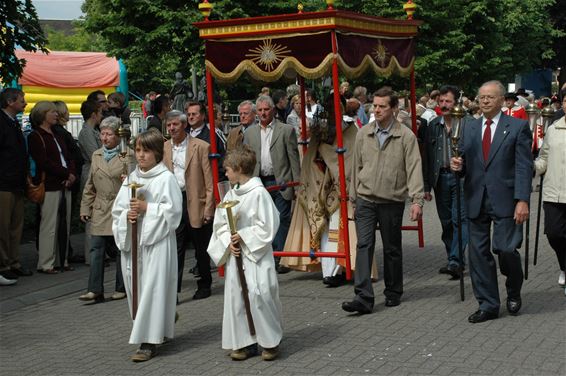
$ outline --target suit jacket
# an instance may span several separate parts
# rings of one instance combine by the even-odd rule
[[[513,217],[516,203],[519,199],[529,202],[531,190],[533,164],[531,151],[532,137],[527,121],[511,117],[502,113],[493,138],[487,162],[484,163],[482,148],[482,125],[483,117],[467,123],[463,129],[463,135],[461,141],[461,149],[464,162],[463,172],[465,176],[464,189],[465,201],[467,208],[468,217],[473,219],[479,217],[484,192],[486,192],[497,217]]]
[[[186,151],[185,166],[185,192],[187,200],[187,210],[189,214],[189,219],[191,227],[196,228],[202,227],[204,218],[207,217],[213,218],[215,210],[213,192],[213,184],[211,166],[208,157],[210,150],[209,144],[197,138],[193,138],[189,137]],[[163,161],[170,171],[173,172],[172,157],[172,143],[169,139],[164,145],[164,154]]]
[[[235,149],[242,144],[243,144],[244,136],[243,125],[241,124],[236,127],[230,130],[228,136],[226,144],[226,151],[228,152]],[[251,124],[247,127],[250,127],[255,124],[255,122]]]
[[[299,157],[296,133],[293,127],[274,119],[273,122],[273,133],[270,148],[270,152],[274,171],[274,175],[278,183],[284,182],[299,181],[300,177],[300,161]],[[260,124],[254,124],[247,129],[244,135],[244,143],[248,144],[256,154],[257,163],[254,172],[254,176],[259,176],[260,172],[261,152],[261,145]],[[282,197],[287,200],[292,200],[294,196],[294,189],[281,190]]]

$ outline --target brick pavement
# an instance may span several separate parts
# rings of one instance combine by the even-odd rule
[[[159,357],[142,364],[135,364],[128,360],[136,347],[127,343],[131,327],[126,300],[88,306],[77,300],[87,284],[88,267],[78,266],[76,271],[53,276],[41,275],[20,279],[17,285],[0,288],[0,374],[5,375],[279,375],[566,375],[566,297],[557,284],[558,268],[554,254],[543,236],[537,267],[530,266],[530,275],[523,288],[523,309],[518,317],[510,317],[503,307],[499,320],[474,325],[467,323],[467,316],[477,309],[477,304],[472,295],[470,280],[466,274],[466,300],[460,303],[458,283],[436,273],[445,260],[440,240],[440,229],[433,203],[425,207],[425,249],[418,249],[416,233],[404,232],[405,293],[400,306],[387,309],[383,304],[381,277],[376,284],[376,306],[373,314],[359,317],[347,314],[340,309],[341,302],[353,298],[353,285],[330,289],[323,286],[319,275],[294,272],[280,276],[280,290],[284,313],[284,335],[281,358],[273,362],[263,362],[259,356],[243,362],[233,362],[221,348],[222,293],[223,281],[215,277],[212,297],[201,301],[190,300],[197,283],[187,272],[178,312],[181,316],[176,328],[176,339],[159,348]],[[24,265],[35,268],[36,256],[31,243],[22,248]],[[106,294],[113,292],[113,265],[106,269]],[[71,238],[77,249],[81,244],[81,235]],[[381,267],[380,242],[376,258]],[[504,298],[503,282],[500,278],[500,289]],[[533,224],[530,238],[535,239]]]

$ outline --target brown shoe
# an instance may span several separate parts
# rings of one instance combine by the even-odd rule
[[[257,355],[257,344],[254,344],[240,349],[234,350],[230,353],[230,356],[233,360],[240,361],[248,359],[250,357]]]
[[[131,360],[134,362],[144,362],[149,360],[157,355],[156,349],[156,345],[154,344],[145,344],[144,342],[136,352],[135,354],[131,356]]]
[[[266,361],[270,361],[274,360],[278,357],[279,353],[279,349],[277,345],[276,347],[272,348],[264,348],[262,352],[262,359]]]

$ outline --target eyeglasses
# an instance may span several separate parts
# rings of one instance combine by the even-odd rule
[[[483,95],[478,97],[480,101],[484,101],[485,100],[490,101],[490,102],[495,100],[495,99],[499,98],[498,96],[488,95]]]

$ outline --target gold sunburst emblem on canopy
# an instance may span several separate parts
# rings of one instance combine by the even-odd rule
[[[384,66],[387,59],[390,54],[387,50],[387,49],[382,43],[380,39],[377,44],[374,48],[372,52],[372,56],[376,59],[380,66]]]
[[[285,58],[290,56],[291,51],[285,46],[275,43],[273,43],[271,39],[262,40],[263,44],[255,48],[249,49],[249,53],[244,56],[251,59],[254,63],[258,65],[260,64],[264,66],[266,71],[272,71],[274,66]]]

